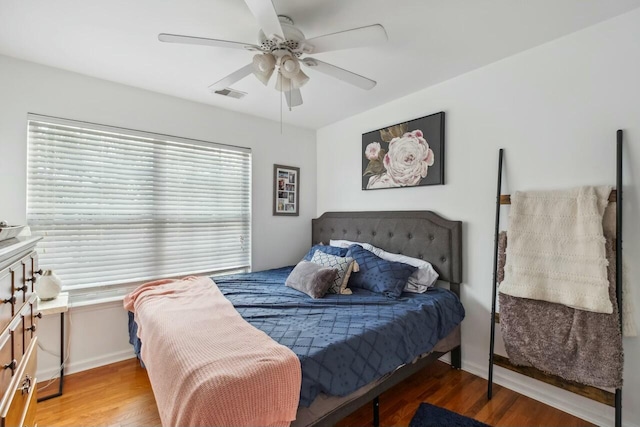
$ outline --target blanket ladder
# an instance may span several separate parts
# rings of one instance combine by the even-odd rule
[[[498,256],[498,246],[501,205],[511,205],[510,195],[501,195],[504,149],[499,149],[495,226],[494,253],[492,292],[491,319],[488,382],[487,398],[492,399],[493,389],[493,372],[494,364],[504,368],[535,379],[564,389],[615,408],[615,427],[622,427],[622,388],[617,388],[614,393],[598,388],[566,380],[558,376],[548,374],[533,367],[517,366],[512,364],[508,358],[494,353],[496,323],[499,323],[499,315],[496,311]],[[609,202],[616,202],[616,295],[619,312],[620,328],[622,329],[622,202],[622,166],[623,144],[623,130],[618,130],[616,134],[617,139],[616,178],[616,189],[612,190],[609,198]]]

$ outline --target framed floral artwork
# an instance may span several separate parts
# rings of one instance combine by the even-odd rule
[[[362,190],[433,185],[444,185],[444,134],[445,112],[439,112],[434,114],[362,134]]]
[[[299,216],[299,197],[300,175],[300,169],[296,167],[285,166],[274,164],[274,192],[273,215],[294,216]]]

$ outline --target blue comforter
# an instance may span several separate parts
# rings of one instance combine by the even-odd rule
[[[246,321],[269,335],[272,339],[290,348],[300,359],[303,374],[300,401],[300,405],[308,407],[320,392],[330,395],[344,396],[396,369],[400,365],[408,363],[417,356],[429,351],[461,322],[465,314],[459,299],[449,290],[434,288],[423,294],[404,293],[396,300],[363,289],[353,289],[353,295],[327,294],[324,298],[316,300],[283,285],[293,267],[286,267],[267,271],[218,277],[213,278],[220,289]],[[139,341],[135,334],[135,325],[130,322],[130,339],[139,354]]]

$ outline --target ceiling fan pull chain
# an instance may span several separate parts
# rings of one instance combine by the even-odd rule
[[[284,93],[281,93],[280,100],[280,126],[281,136],[283,133],[283,103],[282,98],[283,100]],[[278,70],[278,77],[280,80],[280,85],[282,85],[282,76],[280,72]]]

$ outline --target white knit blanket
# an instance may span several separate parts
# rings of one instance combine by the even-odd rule
[[[509,243],[507,250],[504,280],[498,291],[512,296],[546,301],[566,305],[577,309],[610,314],[613,310],[608,293],[607,264],[602,222],[611,186],[583,187],[560,191],[516,192],[511,198],[510,220],[508,227]]]

